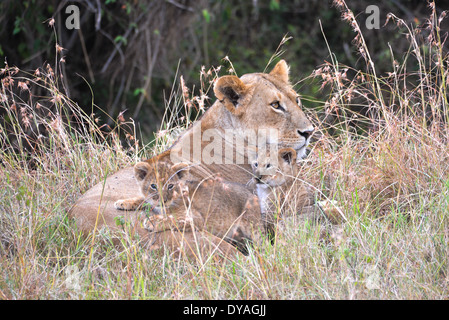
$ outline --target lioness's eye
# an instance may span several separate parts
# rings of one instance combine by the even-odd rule
[[[274,109],[278,109],[280,106],[280,105],[278,101],[271,103],[271,107],[276,108]]]
[[[151,184],[150,186],[153,190],[157,190],[157,186],[155,184]]]
[[[299,96],[297,98],[296,96],[296,101],[299,107],[300,105],[301,107],[301,100]]]
[[[167,188],[169,189],[167,190],[169,190],[173,189],[174,185],[173,184],[169,184]]]
[[[272,102],[270,105],[273,109],[277,110],[281,110],[284,111],[285,109],[281,106],[279,101],[274,101],[276,102]]]

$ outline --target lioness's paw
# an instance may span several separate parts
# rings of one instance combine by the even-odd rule
[[[114,207],[119,210],[128,210],[125,200],[119,200],[114,203]]]
[[[334,200],[326,200],[322,201],[318,201],[317,203],[318,205],[329,220],[334,223],[339,223],[343,220],[341,219],[346,219],[342,209],[341,208],[338,204],[338,202]]]

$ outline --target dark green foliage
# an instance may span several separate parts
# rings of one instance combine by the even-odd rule
[[[147,0],[141,1],[119,0],[95,1],[87,0],[74,2],[34,0],[24,1],[4,0],[0,4],[0,59],[26,70],[33,70],[55,60],[55,41],[63,48],[62,55],[65,61],[61,66],[69,96],[86,108],[85,112],[92,112],[91,91],[95,93],[94,102],[114,119],[122,110],[127,110],[125,117],[139,117],[143,135],[148,137],[157,129],[164,111],[164,100],[179,76],[183,75],[189,88],[198,87],[198,74],[201,67],[224,65],[223,75],[230,67],[223,58],[228,56],[238,74],[264,70],[285,35],[293,37],[282,48],[285,52],[282,57],[288,61],[291,67],[293,80],[298,81],[309,76],[316,67],[331,59],[323,32],[338,62],[356,67],[363,62],[351,43],[355,36],[349,25],[341,20],[340,12],[329,1],[315,0],[311,1],[293,0],[237,1],[179,0],[175,1]],[[424,27],[429,11],[424,1],[352,1],[347,3],[364,29],[366,16],[365,9],[371,3],[380,7],[380,25],[384,25],[388,12],[392,12],[410,22]],[[380,72],[383,64],[392,65],[388,42],[399,52],[407,52],[408,45],[393,26],[388,25],[380,30],[363,30],[368,46]],[[296,88],[305,98],[305,107],[315,107],[323,104],[306,101],[327,101],[326,92],[321,91],[318,82],[311,80],[302,82]],[[76,4],[80,9],[80,30],[68,30],[64,24],[69,15],[64,11],[69,4]],[[48,25],[53,17],[56,33]],[[103,121],[111,125],[111,121],[104,116]],[[438,15],[446,8],[437,8]]]

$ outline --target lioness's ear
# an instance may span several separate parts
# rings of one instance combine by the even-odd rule
[[[180,162],[172,166],[171,171],[178,176],[179,179],[183,179],[187,177],[189,173],[189,170],[190,166],[188,163],[184,162]]]
[[[285,61],[286,60],[280,60],[275,66],[271,72],[270,73],[271,76],[275,77],[284,82],[287,83],[289,82],[289,67]]]
[[[249,88],[236,76],[229,75],[218,78],[214,86],[214,92],[219,101],[223,102],[230,112],[234,112],[238,104],[242,102],[242,98],[249,92]]]
[[[141,182],[140,181],[144,180],[150,170],[151,169],[149,164],[146,162],[138,162],[134,167],[134,175],[137,180],[137,181]]]
[[[292,148],[284,148],[279,150],[279,157],[284,161],[289,164],[295,163],[296,161],[297,155],[296,151]]]

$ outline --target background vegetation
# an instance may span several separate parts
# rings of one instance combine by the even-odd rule
[[[0,299],[8,299],[316,299],[447,299],[449,290],[449,135],[447,25],[446,12],[434,2],[412,1],[386,1],[379,4],[381,15],[389,23],[379,30],[366,30],[364,22],[365,2],[335,0],[332,4],[322,1],[183,2],[179,1],[80,1],[83,31],[72,33],[63,27],[64,1],[1,1],[1,53],[7,62],[0,69]],[[291,67],[295,88],[304,95],[307,113],[318,128],[299,177],[316,190],[318,200],[334,200],[338,205],[335,216],[326,226],[298,222],[294,216],[281,223],[275,245],[262,246],[246,257],[224,264],[178,260],[168,254],[158,258],[141,247],[123,231],[121,251],[109,244],[109,233],[100,230],[95,239],[82,236],[66,213],[80,195],[114,171],[165,149],[213,100],[210,89],[213,79],[229,72],[229,67],[239,74],[264,70],[287,31],[293,38],[280,47]]]
[[[116,0],[45,1],[41,0],[18,1],[6,0],[0,3],[0,60],[30,72],[55,59],[55,42],[59,45],[64,62],[60,66],[68,98],[78,102],[83,110],[89,113],[93,112],[110,126],[122,111],[126,117],[139,118],[139,128],[147,141],[158,128],[164,112],[164,101],[181,74],[189,88],[198,88],[200,68],[223,65],[225,73],[231,66],[223,58],[228,57],[232,60],[236,71],[240,74],[264,70],[271,56],[286,35],[293,38],[283,46],[285,59],[290,63],[294,81],[303,80],[296,88],[303,95],[310,98],[311,102],[305,102],[309,108],[323,105],[312,101],[326,101],[329,91],[321,91],[317,81],[304,81],[316,67],[331,59],[327,45],[331,46],[337,62],[358,68],[364,63],[351,44],[354,35],[350,25],[341,22],[340,14],[329,0],[293,1],[271,0],[235,1],[146,0],[142,1]],[[391,12],[401,17],[416,28],[422,28],[430,12],[425,0],[395,0],[371,2],[354,0],[348,2],[363,30],[372,58],[376,60],[379,74],[385,72],[391,59],[389,45],[399,52],[407,52],[408,42],[391,23],[379,30],[369,30],[365,28],[366,6],[373,3],[380,7],[381,27]],[[69,14],[64,11],[69,4],[76,4],[80,9],[81,27],[79,31],[65,29],[65,22]],[[442,2],[436,1],[436,8],[438,15],[444,10]],[[53,16],[56,33],[51,32],[48,23]],[[448,28],[448,23],[444,21],[441,29]],[[96,106],[91,110],[92,98]]]

